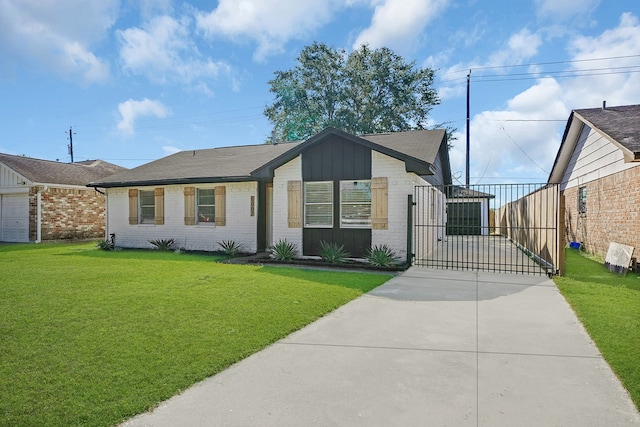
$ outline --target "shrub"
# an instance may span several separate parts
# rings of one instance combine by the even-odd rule
[[[232,257],[238,255],[238,253],[242,252],[243,247],[242,246],[242,245],[232,240],[226,240],[228,241],[217,242],[218,245],[222,248],[222,252],[226,255]]]
[[[371,264],[378,267],[392,267],[398,264],[399,258],[392,249],[385,244],[381,245],[376,245],[372,248],[367,250],[365,256],[366,260]]]
[[[150,240],[149,243],[151,243],[154,247],[154,249],[166,251],[172,251],[175,243],[175,239],[157,239],[153,240]]]
[[[330,263],[342,263],[346,262],[349,255],[344,249],[344,245],[339,245],[336,243],[329,243],[321,240],[320,244],[321,248],[320,251],[320,255],[323,260]]]
[[[287,239],[281,239],[273,245],[270,249],[271,257],[277,260],[287,261],[291,260],[295,257],[297,252],[297,248],[295,244],[286,240]]]
[[[108,251],[115,249],[111,241],[107,240],[99,240],[96,244],[97,247],[103,250]]]

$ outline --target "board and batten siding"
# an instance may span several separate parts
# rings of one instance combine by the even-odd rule
[[[640,166],[640,163],[625,163],[623,154],[620,148],[610,141],[596,129],[593,129],[587,125],[584,125],[561,182],[561,190],[582,185],[596,180],[631,168]]]
[[[189,250],[215,251],[220,249],[218,242],[232,240],[242,245],[244,251],[255,252],[257,247],[257,215],[251,215],[251,198],[257,199],[257,182],[243,182],[237,183],[157,186],[153,187],[136,187],[140,189],[156,191],[156,188],[162,188],[164,202],[163,224],[129,224],[129,188],[107,188],[108,224],[106,234],[115,233],[116,246],[134,248],[153,248],[149,240],[160,239],[174,239],[177,247]],[[206,188],[224,187],[225,216],[224,225],[208,224],[185,225],[185,187]],[[158,190],[156,197],[161,197]],[[221,203],[218,197],[215,202]]]

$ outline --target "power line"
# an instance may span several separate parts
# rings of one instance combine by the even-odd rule
[[[501,128],[509,138],[531,162],[541,170],[547,174],[550,173],[547,171],[532,159],[527,153],[511,136],[506,130],[504,126],[504,124]]]
[[[548,65],[565,64],[585,62],[619,59],[635,58],[640,57],[640,54],[634,54],[632,55],[628,55],[608,57],[592,58],[558,61],[543,62],[537,63],[518,64],[510,65],[490,66],[474,67],[466,67],[462,69],[449,72],[443,75],[450,74],[455,74],[463,72],[468,72],[469,68],[473,71],[489,69],[503,69],[519,67],[539,66],[544,65]]]

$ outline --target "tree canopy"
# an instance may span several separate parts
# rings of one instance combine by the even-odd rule
[[[274,79],[269,81],[270,90],[274,95],[274,102],[265,108],[264,113],[275,128],[273,137],[281,141],[303,140],[330,126],[355,134],[390,132],[427,128],[427,120],[432,107],[440,103],[437,91],[433,88],[434,72],[431,68],[417,68],[414,62],[407,63],[403,58],[387,48],[370,49],[366,44],[348,54],[343,50],[332,48],[323,43],[316,42],[301,51],[294,68],[284,71],[276,71]]]

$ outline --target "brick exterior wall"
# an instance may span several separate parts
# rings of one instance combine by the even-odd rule
[[[157,186],[164,189],[164,225],[148,224],[129,224],[128,219],[129,207],[128,188],[107,188],[108,200],[108,234],[114,233],[117,246],[128,248],[154,248],[148,240],[173,238],[177,246],[187,250],[210,251],[220,250],[218,243],[227,240],[232,240],[242,245],[244,252],[257,252],[257,214],[251,215],[251,197],[254,197],[257,212],[257,182],[239,182],[214,185],[226,187],[226,225],[218,226],[211,223],[207,224],[185,225],[184,220],[185,213],[184,202],[184,185]],[[214,184],[194,184],[185,187],[213,188]],[[139,189],[152,190],[157,187],[139,187]],[[274,209],[274,215],[279,215],[280,211]]]
[[[53,187],[41,192],[41,240],[52,240],[104,238],[105,232],[105,196],[92,189],[59,188]],[[29,239],[34,242],[37,238],[37,192],[43,189],[42,185],[30,188],[29,199]]]
[[[566,238],[568,242],[582,242],[586,250],[603,258],[606,257],[610,242],[614,242],[635,247],[633,257],[640,257],[640,213],[638,207],[640,203],[640,166],[638,166],[586,183],[587,193],[586,206],[588,211],[583,214],[578,213],[578,191],[580,186],[568,188],[563,192],[565,199],[565,216]]]
[[[273,239],[273,244],[282,239],[284,239],[295,244],[298,250],[298,256],[302,255],[302,228],[288,228],[288,204],[287,185],[288,181],[302,181],[302,165],[301,156],[298,157],[281,166],[274,171],[273,186],[273,217],[272,221]]]

